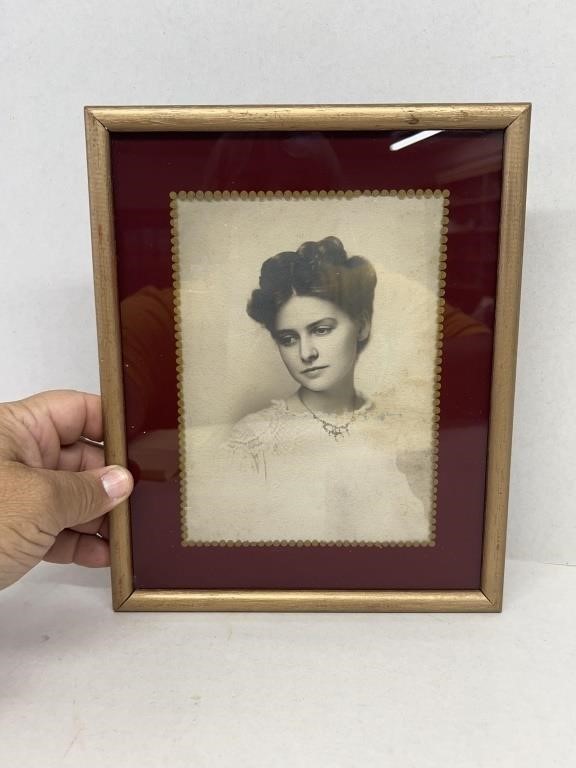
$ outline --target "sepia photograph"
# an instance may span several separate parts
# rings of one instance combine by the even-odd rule
[[[446,256],[441,233],[448,202],[441,192],[341,192],[279,193],[173,193],[171,201],[179,373],[183,545],[433,545],[437,438],[436,411],[440,332],[444,305],[441,275]]]

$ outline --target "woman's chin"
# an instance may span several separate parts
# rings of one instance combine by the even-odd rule
[[[317,393],[328,392],[332,389],[333,385],[317,380],[310,381],[298,381],[302,389]]]

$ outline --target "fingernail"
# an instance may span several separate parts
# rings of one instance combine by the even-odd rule
[[[108,496],[112,499],[121,499],[129,494],[131,486],[131,481],[130,476],[126,470],[121,467],[113,467],[106,472],[101,478],[102,484]]]

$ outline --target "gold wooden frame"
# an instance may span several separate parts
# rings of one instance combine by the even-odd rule
[[[85,114],[95,289],[106,454],[108,463],[126,464],[119,314],[115,279],[116,265],[109,142],[109,132],[199,131],[318,130],[504,129],[505,135],[499,254],[482,571],[480,590],[415,591],[239,590],[137,590],[133,589],[129,508],[127,501],[110,514],[113,609],[124,611],[327,611],[500,612],[502,602],[513,405],[523,243],[530,115],[530,104],[504,104],[311,106],[86,107]]]

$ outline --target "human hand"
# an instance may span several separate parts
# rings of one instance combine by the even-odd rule
[[[130,495],[134,482],[128,470],[115,466],[105,467],[102,447],[89,442],[102,440],[102,417],[99,397],[74,391],[53,391],[39,394],[17,402],[0,404],[0,589],[14,583],[41,560],[56,563],[74,563],[90,567],[107,566],[109,562],[106,513]]]

